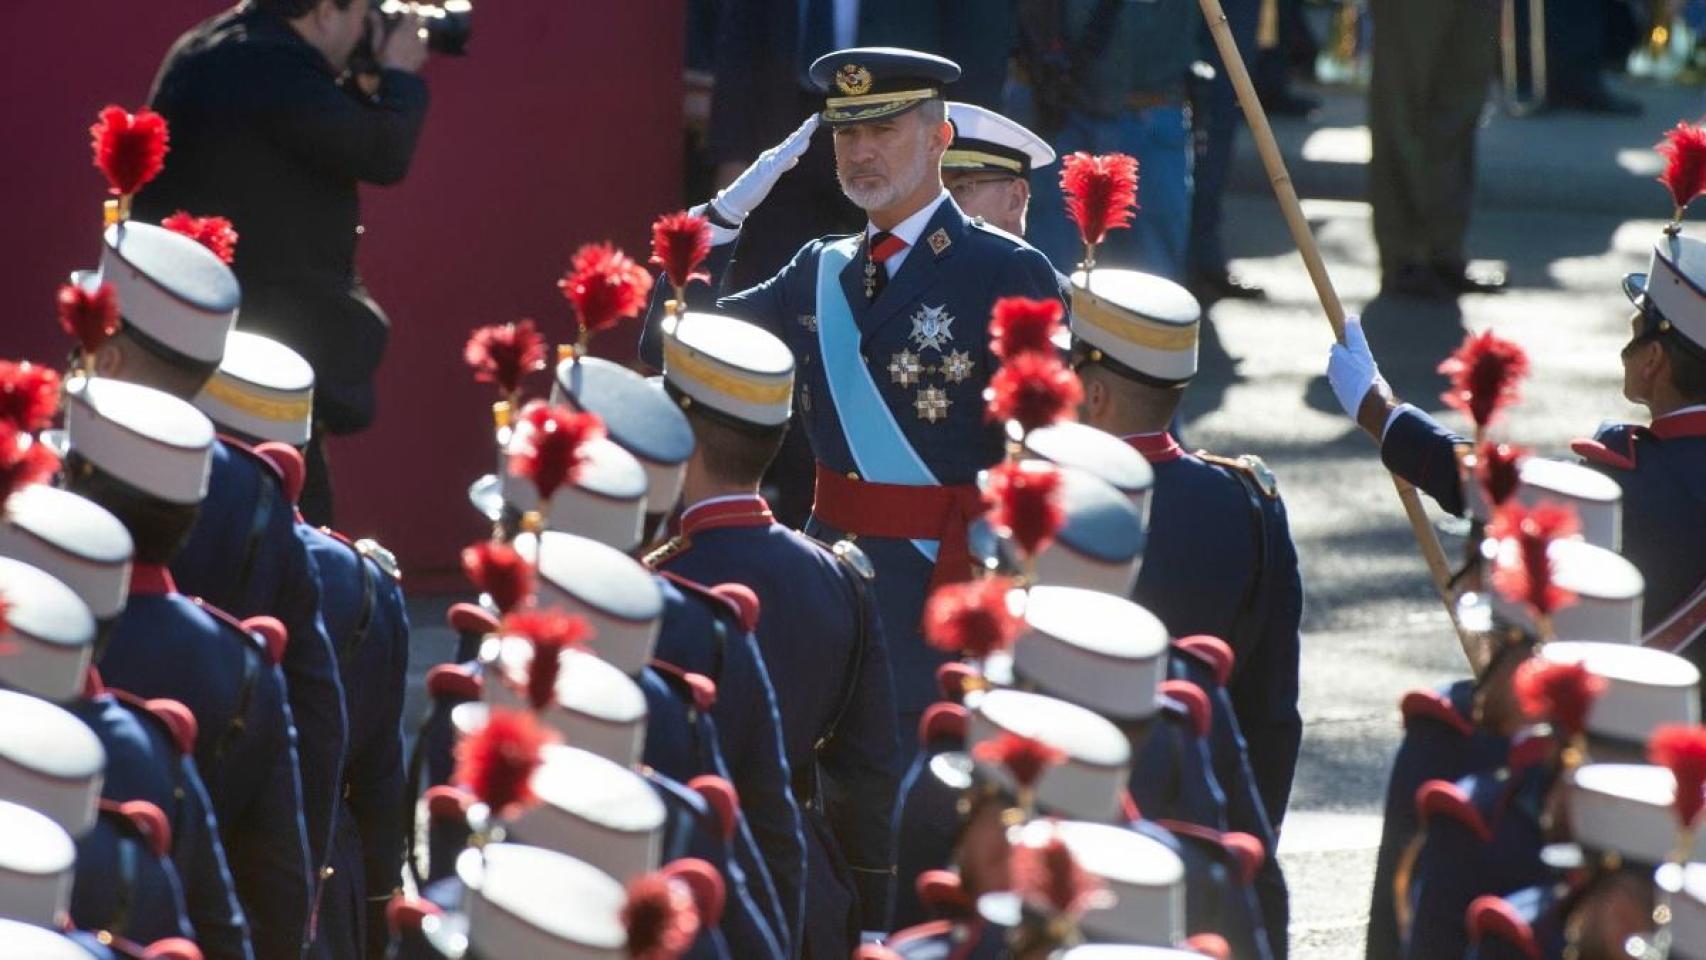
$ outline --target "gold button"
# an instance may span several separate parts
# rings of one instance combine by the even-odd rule
[[[847,474],[847,478],[856,480],[859,479],[856,471],[849,471]]]

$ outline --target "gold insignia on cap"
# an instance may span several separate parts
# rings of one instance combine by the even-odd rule
[[[846,96],[861,96],[870,90],[872,83],[872,76],[869,70],[862,65],[850,63],[842,66],[836,73],[835,82],[839,91]]]
[[[933,252],[937,255],[939,255],[950,246],[952,242],[945,229],[939,228],[929,236],[927,241]]]

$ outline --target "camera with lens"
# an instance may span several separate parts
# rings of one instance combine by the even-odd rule
[[[386,0],[373,6],[379,15],[384,33],[377,36],[370,26],[351,57],[352,70],[356,73],[378,72],[377,49],[386,34],[397,27],[404,17],[412,13],[421,16],[426,33],[426,43],[429,51],[435,54],[458,56],[465,55],[472,30],[472,0],[443,0],[437,3],[411,3],[404,0]]]

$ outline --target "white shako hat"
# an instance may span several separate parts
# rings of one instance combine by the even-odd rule
[[[228,335],[223,356],[215,373],[192,402],[221,429],[264,442],[276,442],[299,448],[308,442],[312,426],[313,395],[315,380],[311,365],[298,353],[281,342],[244,331],[234,330]]]
[[[1058,699],[1021,691],[998,689],[969,696],[968,751],[975,755],[977,746],[1008,733],[1038,740],[1067,754],[1063,763],[1046,768],[1035,786],[1035,800],[1041,812],[1096,822],[1115,822],[1121,819],[1122,799],[1129,780],[1131,757],[1129,740],[1110,721],[1089,710]],[[976,769],[1011,793],[1018,788],[1005,768],[978,760]]]
[[[1075,357],[1110,364],[1122,373],[1166,385],[1187,382],[1196,374],[1201,306],[1183,286],[1161,277],[1124,269],[1098,268],[1090,272],[1087,285],[1084,271],[1075,272],[1071,277],[1072,303],[1070,323]]]
[[[1546,501],[1568,506],[1574,510],[1580,522],[1581,537],[1589,543],[1613,551],[1621,550],[1621,489],[1614,480],[1602,473],[1577,463],[1538,457],[1527,457],[1522,460],[1514,500],[1530,508]],[[1466,484],[1468,513],[1484,522],[1491,517],[1479,482]]]
[[[1066,517],[1053,542],[1037,555],[1035,567],[1035,583],[1085,588],[1120,595],[1129,595],[1137,580],[1146,543],[1145,521],[1135,506],[1110,485],[1084,471],[1072,467],[1061,468],[1060,500]]]
[[[1036,691],[1083,707],[1115,720],[1137,720],[1157,712],[1161,680],[1165,678],[1170,637],[1165,626],[1150,612],[1127,598],[1071,587],[1037,586],[1027,592],[1023,615],[1025,627],[1010,652],[1014,680],[1033,686]]]
[[[59,823],[26,805],[4,797],[0,802],[0,919],[46,926],[57,926],[63,921],[69,908],[75,865],[75,843]],[[17,952],[17,944],[8,940],[5,955],[21,957],[36,955]]]
[[[131,220],[106,228],[98,276],[74,276],[74,282],[113,284],[125,326],[151,345],[205,366],[219,363],[228,335],[234,325],[240,301],[240,287],[232,270],[200,242],[164,228]]]
[[[1540,648],[1536,655],[1546,661],[1566,664],[1579,663],[1606,683],[1604,689],[1589,708],[1585,722],[1589,734],[1631,744],[1645,745],[1657,727],[1668,724],[1697,725],[1700,719],[1698,701],[1699,670],[1686,659],[1663,651],[1618,643],[1555,641]]]
[[[1676,785],[1672,773],[1664,767],[1639,764],[1591,763],[1574,770],[1568,786],[1567,803],[1573,840],[1586,851],[1617,854],[1623,861],[1655,867],[1665,862],[1678,846],[1678,824],[1672,808]],[[1706,831],[1697,832],[1689,860],[1706,860]]]
[[[23,804],[46,815],[74,837],[81,837],[95,821],[107,754],[94,732],[73,714],[45,700],[11,690],[0,690],[0,798]]]
[[[1060,466],[1076,468],[1099,478],[1130,499],[1146,525],[1154,483],[1153,469],[1141,453],[1114,435],[1078,422],[1066,421],[1029,431],[1023,440],[1026,455],[1052,462]]]
[[[655,515],[672,511],[679,500],[687,462],[694,450],[695,438],[683,413],[659,387],[650,384],[645,377],[613,362],[594,357],[561,360],[556,369],[550,402],[567,404],[574,409],[596,413],[604,422],[610,439],[628,451],[640,462],[648,478],[647,509]]]
[[[627,900],[624,885],[584,861],[552,850],[512,843],[498,843],[462,852],[455,867],[465,887],[461,914],[425,917],[421,928],[432,944],[449,957],[499,960],[627,960],[627,932],[620,916]]]
[[[1680,888],[1671,900],[1671,919],[1669,927],[1672,943],[1670,956],[1679,960],[1706,960],[1706,863],[1691,863],[1683,869]]]
[[[183,400],[151,388],[112,379],[72,377],[65,389],[65,425],[70,449],[110,475],[149,495],[171,504],[196,505],[204,499],[208,488],[214,428],[206,416]]]
[[[1042,137],[1004,115],[970,103],[948,101],[947,113],[956,133],[940,164],[943,171],[981,171],[1025,178],[1032,170],[1048,166],[1056,160],[1056,153]]]
[[[648,715],[646,697],[629,675],[591,653],[571,649],[562,652],[555,688],[555,701],[542,712],[541,720],[562,735],[566,742],[629,768],[637,764],[643,752]],[[531,644],[520,638],[493,636],[482,642],[480,656],[486,680],[482,685],[484,702],[495,707],[524,709],[528,707],[523,693],[533,654]]]
[[[553,493],[543,519],[548,529],[585,536],[627,553],[641,544],[646,513],[647,477],[640,463],[621,446],[607,438],[593,441],[582,448],[586,458],[573,481],[562,483]],[[539,509],[538,490],[530,479],[512,474],[507,457],[494,482],[477,483],[469,494],[478,509],[494,521],[501,519],[506,504],[519,514]],[[511,445],[521,442],[520,429],[511,433]]]
[[[1165,947],[1113,944],[1089,944],[1071,948],[1056,956],[1054,960],[1202,960],[1203,954],[1188,950]]]
[[[1052,825],[1056,835],[1063,841],[1080,867],[1100,879],[1115,898],[1109,906],[1092,908],[1079,920],[1079,927],[1087,939],[1094,941],[1171,946],[1185,937],[1185,901],[1184,866],[1178,855],[1157,840],[1121,826],[1064,820]]]
[[[578,857],[612,877],[625,882],[659,867],[667,809],[649,783],[635,772],[585,750],[555,744],[544,749],[541,763],[529,782],[539,801],[509,821],[510,839]]]
[[[5,636],[15,647],[0,654],[0,685],[53,702],[66,702],[76,699],[85,684],[96,626],[85,604],[72,589],[34,566],[6,557],[0,557],[0,599],[4,599]]]
[[[1553,639],[1635,644],[1639,642],[1644,580],[1638,569],[1617,553],[1574,539],[1553,541],[1548,548],[1554,583],[1575,594],[1575,600],[1552,614]],[[1505,623],[1533,632],[1539,627],[1526,604],[1510,601],[1495,589],[1489,591],[1493,614]],[[1514,541],[1488,541],[1483,545],[1483,553],[1492,550],[1508,556],[1518,549]]]
[[[670,396],[684,409],[709,410],[712,416],[753,428],[779,428],[786,424],[791,413],[795,362],[790,349],[772,333],[753,324],[731,317],[706,313],[691,313],[663,320],[664,385]]]
[[[45,571],[72,588],[97,620],[108,620],[121,613],[127,600],[134,543],[123,523],[98,503],[73,493],[38,483],[12,494],[0,512],[0,556],[11,557]]]
[[[91,954],[77,943],[66,936],[45,927],[13,920],[0,918],[0,942],[5,944],[20,957],[28,957],[32,960],[90,960]]]
[[[541,607],[555,608],[584,617],[596,632],[587,648],[631,678],[639,674],[652,658],[664,608],[663,593],[651,571],[623,552],[588,538],[550,530],[537,536],[529,534],[516,538],[515,547],[523,556],[534,560],[537,577],[536,601]]]
[[[1642,312],[1645,327],[1657,334],[1675,333],[1697,356],[1706,356],[1706,243],[1694,238],[1667,233],[1655,245],[1647,273],[1626,275],[1623,282],[1624,292]]]

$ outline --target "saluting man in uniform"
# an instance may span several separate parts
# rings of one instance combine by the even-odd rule
[[[942,658],[925,646],[918,628],[931,583],[967,577],[966,527],[981,506],[974,477],[1002,457],[1002,431],[984,418],[982,391],[994,370],[985,332],[992,305],[1001,296],[1058,296],[1055,275],[1045,257],[1021,241],[966,217],[942,186],[940,162],[953,137],[940,87],[958,78],[959,66],[942,58],[894,48],[854,48],[831,53],[812,64],[811,77],[827,94],[825,109],[741,176],[705,208],[717,242],[710,265],[719,277],[733,254],[739,224],[804,150],[819,120],[832,128],[841,189],[871,218],[860,235],[811,241],[773,279],[719,300],[718,309],[769,330],[787,344],[799,368],[794,397],[818,463],[816,499],[807,532],[826,543],[853,537],[877,570],[876,597],[893,659],[900,728],[915,729],[918,715],[934,698],[933,670]],[[662,368],[661,293],[642,335],[641,356]]]
[[[858,945],[861,933],[883,933],[894,876],[892,809],[898,781],[896,729],[888,658],[866,561],[850,543],[829,548],[776,522],[758,487],[788,428],[794,373],[794,360],[781,340],[747,323],[713,314],[688,314],[666,323],[664,388],[684,411],[697,441],[686,471],[680,533],[646,558],[648,565],[701,582],[730,581],[752,588],[761,610],[755,632],[775,689],[793,790],[803,812],[807,853],[804,944],[806,957],[843,957]]]

